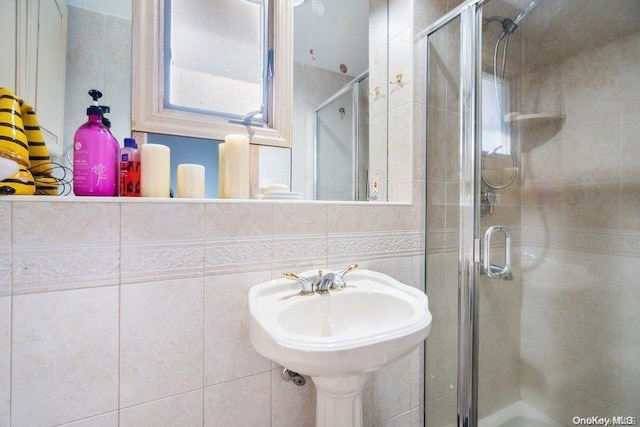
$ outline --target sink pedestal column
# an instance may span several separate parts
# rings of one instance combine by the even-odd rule
[[[316,409],[316,427],[334,427],[338,426],[353,427],[362,427],[363,421],[362,391],[368,377],[367,375],[352,375],[354,376],[332,377],[311,377],[316,387],[316,398],[317,402]]]

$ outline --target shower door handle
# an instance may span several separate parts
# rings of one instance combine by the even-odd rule
[[[483,272],[490,278],[499,279],[507,277],[510,273],[511,267],[511,233],[509,229],[502,225],[495,225],[488,228],[485,233],[484,238]],[[492,269],[491,256],[491,240],[493,235],[498,232],[502,232],[505,237],[505,254],[504,267],[498,270],[494,264]]]

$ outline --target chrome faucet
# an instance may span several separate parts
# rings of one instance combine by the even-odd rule
[[[285,272],[283,275],[285,278],[298,281],[301,284],[302,288],[299,295],[312,295],[314,292],[314,282],[309,279],[301,276],[297,276],[295,273]]]
[[[322,275],[321,269],[319,272],[319,280],[316,284],[316,293],[324,293],[330,290],[341,290],[346,287],[346,283],[343,278],[345,274],[349,273],[357,268],[357,264],[352,264],[345,269],[340,272],[336,273],[332,272]]]
[[[325,293],[331,290],[341,290],[347,285],[343,278],[345,274],[349,273],[357,268],[357,264],[352,264],[345,269],[339,272],[330,272],[323,275],[322,269],[318,271],[318,281],[315,283],[311,280],[302,276],[299,276],[293,273],[287,272],[283,275],[285,278],[298,281],[301,284],[302,288],[300,292],[301,295],[311,295],[315,293]]]

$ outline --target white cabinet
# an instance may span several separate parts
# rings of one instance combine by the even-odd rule
[[[34,106],[50,153],[58,156],[62,155],[63,138],[66,56],[67,8],[64,0],[0,0],[0,28],[3,28],[3,37],[10,36],[0,44],[0,79],[0,85],[13,89],[22,99]]]

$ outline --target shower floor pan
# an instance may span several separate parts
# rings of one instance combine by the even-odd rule
[[[479,427],[564,427],[560,423],[547,415],[522,401],[519,401],[503,409],[484,418],[479,421]]]

